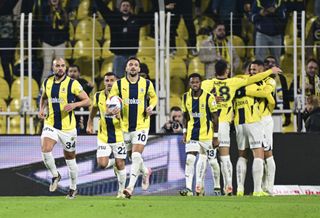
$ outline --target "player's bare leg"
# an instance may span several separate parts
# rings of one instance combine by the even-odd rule
[[[127,195],[126,196],[126,198],[130,198],[132,195],[134,188],[135,185],[141,169],[143,165],[142,153],[144,149],[144,145],[138,144],[134,144],[132,147],[132,164],[131,168],[130,179],[129,184],[125,190],[124,188],[123,194]]]
[[[117,198],[123,198],[126,196],[123,193],[123,192],[125,188],[126,179],[126,175],[125,160],[123,159],[116,158],[115,161],[116,161],[115,164],[116,167],[115,168],[114,167],[115,171],[118,181],[119,188],[118,191]]]
[[[115,162],[115,159],[113,158],[110,159],[109,157],[98,157],[97,160],[98,166],[103,169],[110,168],[108,167],[114,166]]]
[[[252,149],[254,158],[253,162],[252,171],[254,186],[254,190],[253,195],[256,196],[262,196],[262,186],[263,168],[264,152],[263,148],[254,148],[256,149]]]
[[[244,194],[244,188],[245,180],[247,169],[247,155],[246,150],[239,150],[239,157],[237,163],[236,169],[237,179],[237,196],[243,196]]]
[[[77,183],[78,171],[78,167],[76,161],[76,156],[75,151],[71,152],[65,151],[64,149],[64,155],[69,172],[70,182],[69,191],[67,197],[67,198],[72,199],[74,199],[77,193]]]
[[[233,168],[232,165],[230,158],[229,151],[229,147],[227,146],[220,146],[219,149],[220,156],[221,162],[221,168],[222,174],[224,178],[225,183],[224,186],[225,194],[228,195],[232,195],[233,190],[232,183]]]
[[[52,154],[52,151],[54,146],[57,142],[51,138],[45,137],[43,139],[42,137],[41,144],[42,158],[45,165],[52,175],[52,181],[49,187],[49,191],[52,192],[56,191],[56,190],[58,186],[58,182],[60,181],[61,177],[58,171],[57,172],[57,167],[56,167],[54,158]]]

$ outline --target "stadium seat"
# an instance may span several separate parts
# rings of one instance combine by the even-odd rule
[[[292,47],[294,42],[292,37],[289,35],[285,35],[284,39],[285,53],[285,54],[289,55],[293,55],[294,51],[294,48]],[[297,38],[297,55],[300,56],[301,54],[301,39],[299,38]]]
[[[186,85],[185,86],[184,82],[181,78],[177,77],[171,77],[170,80],[170,94],[175,95],[177,95],[181,97],[184,92],[185,92],[186,88],[185,89]]]
[[[143,63],[147,65],[149,70],[149,75],[150,79],[154,80],[155,78],[155,61],[152,57],[146,56],[138,56],[139,59],[141,63]]]
[[[189,62],[188,69],[188,76],[193,73],[198,73],[202,76],[204,77],[205,75],[205,66],[200,60],[198,57],[194,57],[196,58],[192,58]]]
[[[5,79],[1,78],[0,79],[0,88],[1,86],[0,97],[2,99],[8,99],[10,95],[10,92],[9,85]]]
[[[20,78],[18,78],[14,80],[11,86],[11,92],[10,97],[13,98],[20,98]],[[35,81],[37,80],[32,79],[32,98],[37,98],[39,93],[39,87],[37,82]],[[24,96],[28,96],[28,77],[24,77]]]
[[[145,38],[140,38],[139,45],[138,55],[148,56],[153,57],[155,57],[155,40],[153,38],[149,37],[143,37]]]
[[[110,40],[111,39],[110,26],[107,24],[106,23],[104,30],[104,40]]]
[[[106,59],[111,58],[113,59],[114,54],[109,50],[110,48],[110,40],[108,40],[104,42],[102,49],[102,59]]]
[[[112,72],[113,68],[113,62],[109,60],[105,60],[102,64],[100,73],[100,77],[103,78],[104,75],[108,72]]]
[[[7,129],[6,126],[7,123],[6,116],[0,116],[0,134],[5,134]],[[7,105],[4,99],[0,98],[0,112],[6,112],[7,110]]]
[[[91,77],[92,75],[92,59],[79,58],[73,63],[79,66],[80,70],[82,76],[87,76]],[[95,77],[98,77],[99,75],[100,68],[99,66],[99,62],[96,60],[95,59],[94,66],[95,66],[94,73]]]
[[[204,16],[203,16],[196,18],[194,21],[195,28],[196,30],[196,34],[199,34],[199,30],[202,28],[208,28],[208,27],[213,29],[213,28],[215,24],[215,23],[210,17]]]
[[[92,59],[92,54],[93,56],[92,49],[92,41],[84,41],[80,40],[82,41],[77,41],[74,47],[73,52],[73,59],[77,59],[81,58]],[[94,46],[95,50],[94,59],[96,60],[100,59],[101,55],[101,48],[98,42],[96,41],[94,41]]]
[[[89,17],[90,9],[90,0],[85,0],[81,1],[78,7],[77,12],[77,19],[80,20],[84,18]]]
[[[186,26],[184,19],[181,18],[177,28],[177,34],[178,36],[176,37],[186,40],[188,40],[189,36]]]
[[[242,61],[245,57],[246,53],[246,49],[244,47],[245,45],[241,37],[234,35],[233,34],[232,41],[234,47],[235,45],[236,49],[235,47],[237,53],[241,60],[242,58]],[[230,42],[230,36],[229,36],[227,38]],[[236,47],[236,46],[242,46],[238,48]]]
[[[4,72],[1,61],[1,57],[0,59],[0,78],[4,78]]]
[[[19,112],[21,109],[21,102],[20,97],[18,98],[13,98],[9,104],[9,108],[11,112]],[[36,110],[37,108],[37,103],[35,99],[33,99],[31,104],[32,110]]]
[[[177,56],[175,57],[170,57],[170,76],[173,77],[178,77],[182,79],[185,79],[187,75],[187,72],[186,65],[182,58]]]
[[[172,106],[177,106],[181,108],[182,101],[181,100],[181,96],[175,94],[171,94],[170,97],[170,108],[174,107]]]
[[[70,41],[74,40],[74,38],[75,32],[74,27],[72,22],[69,22],[69,40],[72,40]]]
[[[177,51],[176,56],[180,56],[182,58],[186,58],[188,54],[188,46],[185,40],[181,38],[177,37],[176,38],[176,47]]]
[[[86,19],[80,20],[76,27],[75,36],[74,35],[75,40],[88,40],[92,41],[93,22],[93,20],[92,18],[88,18]],[[103,30],[101,24],[98,20],[96,20],[95,25],[95,40],[101,40],[103,35]]]

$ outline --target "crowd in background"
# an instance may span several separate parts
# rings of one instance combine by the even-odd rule
[[[170,33],[170,55],[173,59],[179,57],[181,41],[188,47],[187,52],[181,56],[187,68],[193,60],[198,60],[199,64],[205,65],[202,74],[207,78],[212,78],[215,74],[213,65],[220,59],[226,60],[233,68],[233,74],[243,73],[250,62],[255,59],[264,60],[266,64],[279,65],[285,71],[277,80],[278,109],[292,109],[293,95],[293,73],[292,50],[291,46],[293,41],[292,26],[292,11],[298,11],[299,23],[301,18],[301,11],[306,10],[306,66],[298,66],[300,68],[306,67],[306,93],[308,97],[306,104],[306,110],[303,117],[309,130],[312,123],[310,119],[317,116],[319,105],[315,96],[319,95],[320,79],[319,81],[320,38],[318,33],[320,29],[320,0],[307,1],[301,0],[272,0],[165,0],[165,10],[172,13]],[[92,60],[69,54],[70,49],[75,48],[81,39],[76,39],[73,32],[81,21],[88,19],[95,13],[98,21],[106,32],[109,27],[109,35],[97,40],[103,51],[110,49],[110,55],[105,58],[96,58],[97,68],[102,70],[105,62],[113,64],[107,69],[114,72],[121,79],[124,75],[124,64],[130,56],[144,56],[139,51],[142,39],[147,38],[151,40],[154,35],[153,14],[159,9],[157,0],[150,1],[138,0],[126,1],[114,0],[4,0],[0,2],[0,56],[2,76],[10,87],[13,82],[20,74],[19,39],[19,13],[33,13],[33,24],[32,39],[33,47],[42,49],[33,49],[32,58],[32,74],[39,87],[46,77],[52,74],[51,65],[53,57],[62,57],[67,59],[70,65],[69,72],[75,67],[78,72],[74,79],[81,79],[83,86],[89,87],[88,94],[94,89],[94,82],[98,90],[101,77],[96,74],[95,81],[91,81],[91,69],[86,63],[92,64]],[[255,48],[231,48],[230,32],[232,28],[233,45],[256,46]],[[143,63],[143,70],[146,76],[153,70],[149,63]],[[291,114],[286,114],[283,125],[288,126],[291,122]],[[187,35],[181,35],[180,24],[183,20]],[[25,75],[28,75],[28,58],[25,52]],[[176,129],[171,125],[166,125],[164,129],[168,129],[173,133]],[[233,12],[233,27],[230,26],[230,12]],[[301,26],[298,26],[298,37],[301,38]],[[12,99],[9,95],[5,100],[8,105]],[[170,113],[178,111],[177,107],[173,107]],[[172,75],[178,75],[182,72],[171,72]],[[181,75],[184,83],[187,76]],[[282,45],[289,45],[283,49]],[[299,88],[301,79],[298,79]],[[108,47],[103,47],[108,42]]]

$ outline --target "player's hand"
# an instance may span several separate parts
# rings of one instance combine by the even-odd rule
[[[217,148],[218,147],[220,143],[217,137],[214,137],[212,141],[212,144],[213,148]]]
[[[282,72],[282,70],[278,67],[275,66],[271,68],[271,69],[274,75],[275,74],[281,74]]]
[[[88,86],[92,88],[94,87],[94,84],[92,82],[88,82],[87,85]]]
[[[182,139],[184,144],[186,144],[186,140],[187,134],[185,132],[183,135],[183,139]]]
[[[40,110],[38,114],[38,117],[41,119],[45,119],[46,117],[45,111],[44,110]]]
[[[93,134],[93,127],[92,123],[87,122],[89,123],[87,125],[86,132],[89,134]]]
[[[70,103],[68,104],[64,107],[64,111],[69,112],[71,112],[73,109],[74,111],[75,105],[74,103]]]
[[[149,106],[146,108],[146,112],[148,116],[151,116],[153,113],[153,106]]]
[[[175,8],[175,4],[177,3],[170,3],[166,5],[165,8],[169,10],[173,10]]]
[[[223,96],[215,96],[215,99],[217,103],[221,102],[225,101],[224,100]]]

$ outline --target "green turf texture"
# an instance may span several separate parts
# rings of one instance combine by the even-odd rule
[[[260,218],[265,217],[270,217],[274,218],[279,217],[320,217],[320,196],[288,196],[266,197],[254,197],[250,196],[242,197],[191,197],[169,196],[135,196],[131,199],[117,199],[114,197],[95,197],[79,196],[73,200],[66,199],[63,197],[0,197],[0,218],[29,218],[41,218],[45,217],[56,218],[67,218],[71,217],[84,218],[93,217],[98,218],[103,217],[110,218],[125,217],[123,218],[166,217],[201,218],[208,217],[212,218],[219,217],[256,217]]]

